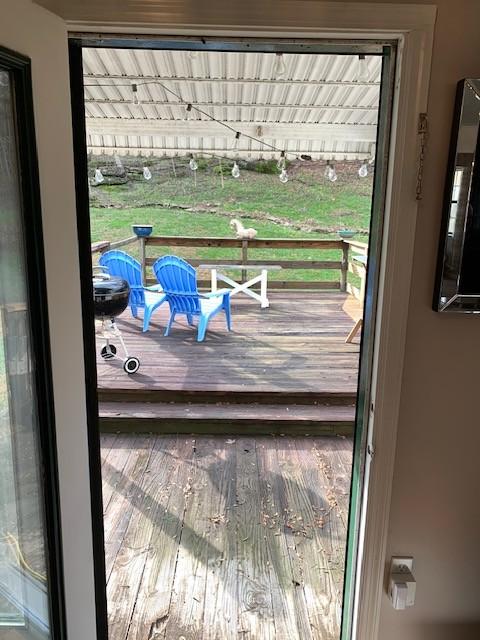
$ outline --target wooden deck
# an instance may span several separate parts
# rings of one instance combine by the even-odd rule
[[[245,438],[141,435],[106,435],[102,437],[102,463],[110,640],[149,640],[165,638],[173,640],[338,640],[339,632],[349,492],[352,443],[350,438],[314,437],[267,437]]]
[[[168,306],[164,305],[154,313],[149,332],[142,335],[141,320],[135,320],[127,309],[118,321],[130,353],[140,358],[141,367],[138,373],[132,376],[125,375],[120,360],[104,361],[98,356],[98,380],[100,399],[115,400],[115,391],[164,393],[169,392],[221,392],[227,394],[236,392],[269,393],[356,393],[359,353],[359,340],[347,345],[345,339],[361,311],[360,303],[346,293],[326,292],[274,292],[269,295],[270,307],[264,310],[254,301],[239,294],[232,299],[233,332],[227,333],[224,317],[219,315],[211,321],[205,342],[196,343],[196,332],[182,318],[174,324],[170,337],[164,337],[163,332],[168,316]]]

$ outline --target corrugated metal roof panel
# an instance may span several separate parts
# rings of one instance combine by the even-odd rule
[[[176,151],[180,153],[203,152],[230,156],[245,154],[251,157],[270,157],[275,154],[264,144],[242,136],[237,150],[233,148],[234,134],[224,130],[211,117],[228,123],[236,130],[264,126],[274,133],[268,137],[257,136],[264,142],[293,153],[309,153],[315,157],[360,158],[371,152],[374,136],[369,132],[364,141],[358,131],[368,131],[360,125],[377,125],[381,64],[380,56],[367,56],[368,81],[358,81],[358,57],[350,55],[300,54],[283,54],[286,75],[277,78],[278,57],[271,53],[237,52],[197,52],[87,48],[83,50],[88,147],[92,153],[144,153],[169,156]],[[332,128],[317,136],[314,128],[307,125],[338,125],[338,133]],[[158,121],[158,131],[145,126],[145,133],[139,134],[139,123]],[[132,82],[138,85],[139,106],[132,104]],[[187,121],[185,103],[192,103],[204,113],[192,111]],[[98,135],[98,123],[108,123],[108,135]],[[202,124],[203,137],[195,135],[199,120]],[[172,123],[179,123],[179,131],[176,135]],[[292,125],[290,138],[284,125]],[[350,131],[352,140],[344,140]]]

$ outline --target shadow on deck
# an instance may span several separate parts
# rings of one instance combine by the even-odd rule
[[[341,614],[353,441],[347,438],[291,437],[224,438],[150,435],[139,436],[114,434],[102,437],[102,465],[107,591],[109,606],[109,637],[113,640],[201,638],[205,640],[243,638],[288,638],[292,640],[333,640],[338,638]]]
[[[189,327],[183,317],[176,321],[169,337],[164,337],[163,333],[168,317],[168,308],[165,304],[155,312],[148,333],[142,334],[140,319],[134,319],[128,310],[117,320],[130,354],[138,357],[142,363],[139,372],[131,376],[125,374],[120,360],[103,361],[98,355],[97,366],[100,398],[106,400],[117,399],[119,391],[126,399],[129,392],[140,398],[140,392],[146,392],[153,399],[175,399],[175,393],[182,395],[201,392],[228,395],[236,393],[269,394],[356,394],[359,354],[359,341],[346,345],[345,339],[361,311],[360,303],[349,295],[337,292],[275,292],[270,295],[270,308],[262,309],[255,301],[239,296],[232,299],[232,333],[226,330],[224,317],[220,315],[212,319],[204,343],[196,343],[196,329]],[[97,347],[98,354],[101,346],[99,340]]]

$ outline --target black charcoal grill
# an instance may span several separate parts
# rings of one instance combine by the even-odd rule
[[[126,373],[131,374],[136,373],[141,365],[138,358],[129,355],[121,333],[116,324],[116,317],[122,313],[128,306],[130,290],[128,282],[119,277],[111,275],[105,271],[103,267],[96,267],[93,279],[94,313],[96,318],[102,321],[100,333],[105,341],[104,345],[101,350],[101,356],[105,359],[111,359],[117,357],[117,347],[111,342],[112,336],[120,341],[124,354],[123,367]]]

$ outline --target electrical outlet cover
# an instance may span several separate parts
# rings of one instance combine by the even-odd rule
[[[394,556],[391,560],[390,574],[397,573],[401,572],[401,567],[406,566],[411,573],[413,569],[413,557],[406,557]]]

